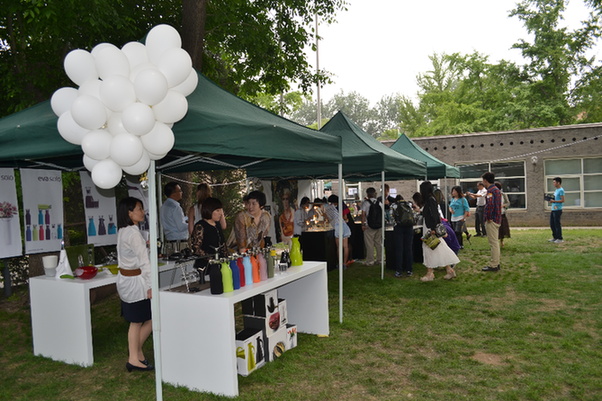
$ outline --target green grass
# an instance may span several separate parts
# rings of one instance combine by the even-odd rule
[[[486,238],[474,238],[461,253],[457,279],[450,282],[442,279],[444,271],[437,271],[435,282],[421,283],[418,278],[426,272],[423,266],[416,264],[413,278],[397,279],[387,270],[384,281],[380,279],[380,268],[353,265],[344,272],[344,323],[339,323],[338,294],[338,271],[329,272],[331,334],[327,339],[300,333],[298,347],[248,377],[239,377],[240,400],[602,400],[602,293],[602,229],[565,230],[565,244],[550,244],[548,230],[514,230],[502,251],[502,270],[497,273],[483,273],[479,269],[487,263],[488,247]],[[21,289],[11,299],[0,300],[0,400],[155,400],[154,375],[127,373],[124,368],[127,345],[127,324],[119,317],[119,301],[115,295],[102,300],[92,307],[95,362],[93,367],[83,368],[33,356],[27,290]],[[164,400],[219,400],[224,398],[163,384]],[[152,341],[148,341],[148,354],[152,354]]]

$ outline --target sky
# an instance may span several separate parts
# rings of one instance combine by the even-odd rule
[[[337,14],[337,22],[331,25],[319,24],[319,35],[323,38],[319,43],[319,67],[333,73],[334,84],[321,88],[321,99],[325,103],[342,90],[347,94],[354,91],[368,99],[373,107],[384,95],[401,94],[415,99],[418,88],[416,81],[418,74],[428,71],[432,65],[429,57],[435,53],[455,53],[470,54],[476,51],[489,57],[489,62],[495,63],[502,59],[524,64],[520,52],[510,47],[520,39],[530,38],[518,17],[508,18],[509,11],[515,7],[516,0],[348,0],[348,10]],[[573,29],[579,27],[580,18],[585,18],[587,12],[581,0],[571,0],[565,16],[567,26]],[[312,51],[309,60],[315,68],[316,56]],[[600,51],[597,58],[602,58]]]

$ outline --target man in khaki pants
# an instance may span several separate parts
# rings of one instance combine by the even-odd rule
[[[502,198],[500,190],[494,185],[495,177],[492,172],[487,172],[482,175],[483,183],[487,189],[485,209],[483,217],[485,221],[486,232],[491,252],[491,257],[489,265],[483,268],[482,271],[491,272],[496,272],[500,270],[500,252],[499,233],[502,217]]]
[[[379,263],[381,260],[382,250],[381,246],[382,236],[382,223],[379,228],[378,226],[370,227],[369,221],[370,208],[373,203],[380,205],[381,215],[382,217],[383,209],[382,204],[378,201],[375,188],[371,187],[366,190],[367,197],[368,199],[363,202],[361,207],[362,213],[362,230],[363,230],[366,253],[365,265],[374,265],[376,262],[374,258],[375,252],[376,249],[376,258]]]

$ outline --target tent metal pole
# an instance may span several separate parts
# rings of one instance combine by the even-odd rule
[[[384,247],[386,231],[385,226],[385,186],[384,188],[385,182],[385,174],[384,169],[381,173],[381,184],[382,204],[383,212],[381,218],[381,225],[382,223],[381,230],[382,230],[381,235],[381,279],[384,279],[384,263],[385,245]]]
[[[157,233],[157,223],[158,219],[157,206],[157,201],[155,161],[151,160],[150,166],[148,171],[149,197],[149,225],[151,276],[151,282],[152,296],[151,300],[152,318],[155,371],[156,399],[159,401],[163,400],[162,387],[162,369],[161,346],[161,327],[160,304],[158,261],[158,253],[156,239],[158,238]]]
[[[339,263],[339,318],[341,324],[343,321],[343,265],[344,267],[343,254],[343,212],[342,201],[343,203],[342,182],[342,164],[338,164],[338,169],[339,191],[339,200],[338,204],[339,210],[339,245],[338,249]]]

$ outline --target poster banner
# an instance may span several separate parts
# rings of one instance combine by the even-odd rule
[[[271,182],[272,201],[274,206],[274,213],[272,214],[275,224],[277,242],[282,242],[290,245],[292,237],[294,233],[294,214],[295,210],[298,205],[298,186],[296,180],[280,180]]]
[[[117,229],[116,212],[115,193],[113,188],[109,189],[104,189],[96,187],[93,182],[89,172],[80,172],[80,178],[84,200],[84,206],[86,222],[87,242],[96,246],[113,245],[117,244]]]
[[[23,207],[25,211],[24,225],[25,235],[25,251],[27,254],[60,251],[64,230],[63,223],[63,193],[61,172],[53,170],[27,169],[20,169],[23,195]]]
[[[19,256],[23,254],[17,196],[14,170],[11,168],[0,168],[0,259],[5,258]]]

